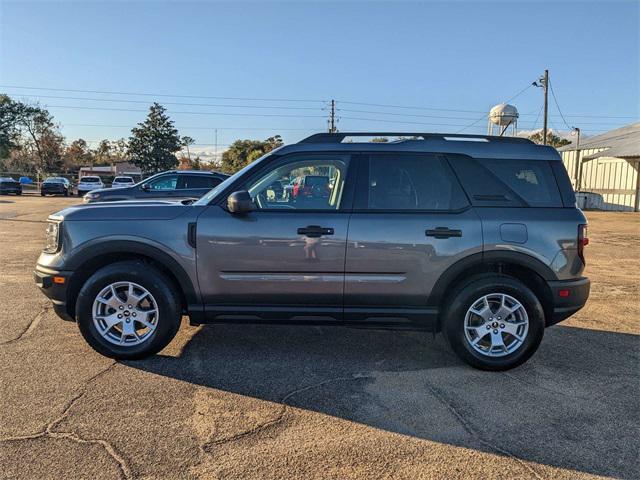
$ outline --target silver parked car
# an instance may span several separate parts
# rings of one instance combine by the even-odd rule
[[[114,188],[118,188],[129,187],[135,184],[135,182],[133,178],[129,176],[116,176],[113,180],[111,187]]]
[[[296,144],[280,147],[244,168],[189,206],[164,201],[100,203],[68,208],[49,217],[44,251],[37,261],[36,281],[62,318],[76,320],[86,341],[101,354],[120,359],[142,358],[162,350],[174,336],[185,313],[193,324],[232,322],[319,324],[443,332],[459,357],[472,366],[488,370],[506,370],[525,362],[537,349],[546,328],[572,315],[586,303],[590,284],[583,275],[587,220],[577,207],[568,177],[556,149],[519,138],[406,133],[316,134]],[[350,136],[404,136],[400,141],[381,143],[345,142]]]

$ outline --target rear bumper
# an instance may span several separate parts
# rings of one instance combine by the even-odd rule
[[[67,308],[67,290],[72,272],[66,271],[59,271],[46,268],[38,265],[34,273],[34,279],[36,284],[45,296],[49,298],[52,302],[55,313],[64,320],[70,321],[74,320],[73,316],[68,313]],[[58,279],[63,278],[64,282],[58,283],[54,281],[54,277]]]
[[[551,317],[547,319],[546,326],[550,326],[560,322],[571,316],[579,310],[585,305],[589,295],[590,289],[590,280],[586,277],[575,280],[565,281],[551,281],[547,282],[551,290],[553,301],[553,311]]]

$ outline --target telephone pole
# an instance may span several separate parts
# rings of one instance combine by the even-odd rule
[[[548,109],[548,97],[549,77],[549,73],[547,69],[545,69],[544,74],[543,80],[544,98],[544,109],[543,132],[543,145],[547,145],[547,141]]]
[[[335,100],[331,100],[331,104],[329,122],[328,120],[329,127],[328,131],[330,132],[328,133],[336,133],[337,131],[336,125],[335,110]]]

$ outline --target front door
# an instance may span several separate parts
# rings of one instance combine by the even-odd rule
[[[199,282],[208,319],[284,320],[340,320],[342,316],[346,238],[352,199],[352,188],[348,188],[349,155],[289,155],[274,159],[249,178],[233,187],[231,191],[248,190],[257,210],[243,214],[233,214],[224,209],[224,203],[210,206],[199,216],[197,226],[197,261]],[[283,188],[297,181],[301,186],[295,190]]]
[[[482,238],[481,223],[475,212],[469,208],[468,200],[444,157],[428,154],[398,154],[373,155],[362,159],[354,207],[349,229],[345,274],[345,317],[382,321],[419,321],[435,314],[426,302],[435,283],[449,266],[468,255],[482,251]]]

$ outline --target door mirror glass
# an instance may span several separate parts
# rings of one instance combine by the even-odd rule
[[[230,194],[227,200],[227,207],[230,212],[235,214],[246,213],[255,210],[255,206],[252,199],[250,195],[245,189],[241,191],[237,191]]]

